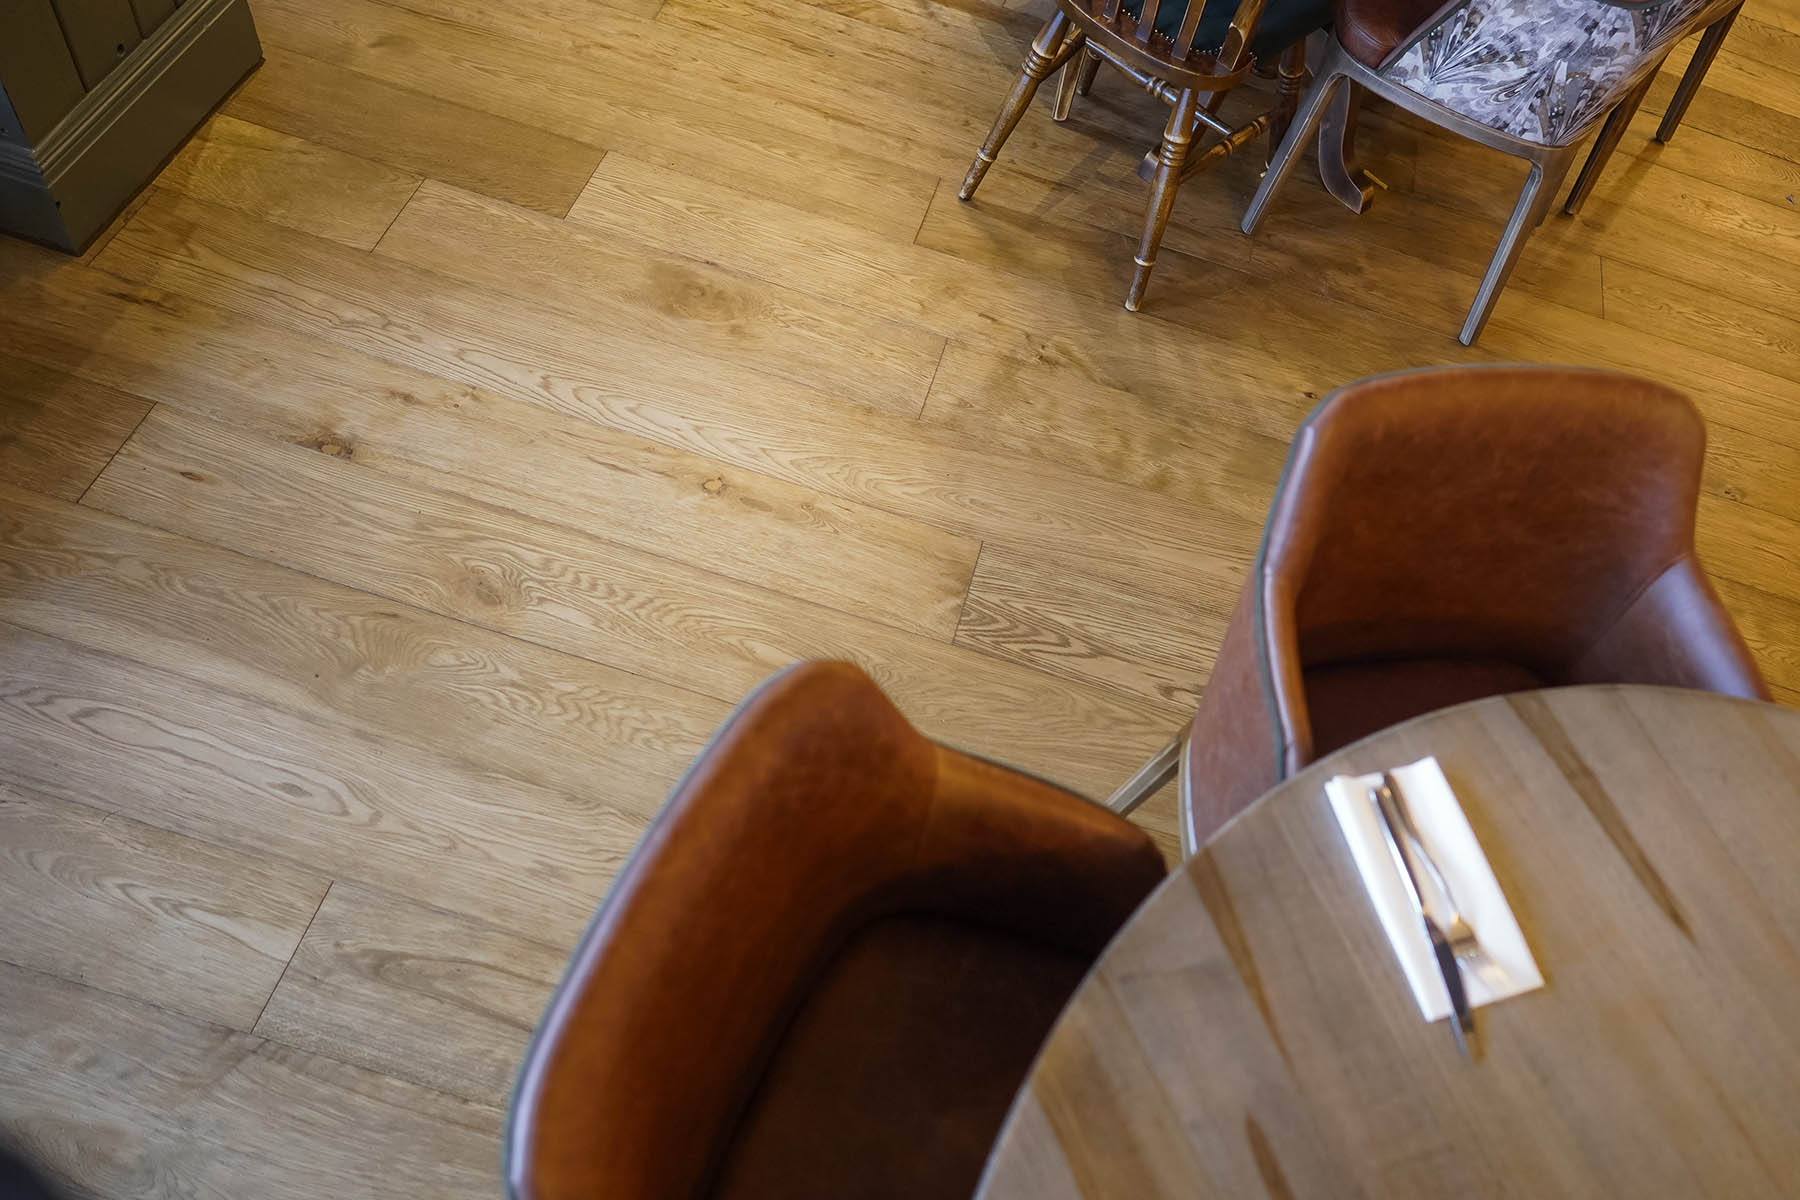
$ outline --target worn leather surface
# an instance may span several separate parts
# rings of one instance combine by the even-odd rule
[[[1388,725],[1453,703],[1535,686],[1621,682],[1690,687],[1767,699],[1758,669],[1694,556],[1694,523],[1705,441],[1702,421],[1686,398],[1665,387],[1616,373],[1552,367],[1487,366],[1396,373],[1347,386],[1322,404],[1297,435],[1239,613],[1252,628],[1229,630],[1214,674],[1189,735],[1186,832],[1195,846],[1270,785],[1323,754]]]
[[[1379,67],[1388,56],[1414,33],[1429,24],[1446,7],[1445,0],[1332,0],[1333,22],[1338,40],[1350,55],[1371,68]]]
[[[1081,971],[1163,874],[1162,860],[1144,834],[1113,814],[1045,783],[936,745],[914,731],[868,678],[848,663],[802,663],[765,684],[714,737],[646,834],[583,941],[527,1055],[507,1132],[507,1178],[515,1196],[535,1200],[616,1196],[879,1195],[878,1171],[904,1169],[917,1195],[970,1194],[1009,1097]],[[830,1139],[868,1153],[791,1155],[791,1147]]]

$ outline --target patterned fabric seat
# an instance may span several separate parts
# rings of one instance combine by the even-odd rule
[[[1708,11],[1725,7],[1716,0],[1667,0],[1646,4],[1617,3],[1612,0],[1465,0],[1421,32],[1379,71],[1384,78],[1464,116],[1512,136],[1550,146],[1566,145],[1586,134],[1663,55],[1679,36],[1706,22]]]

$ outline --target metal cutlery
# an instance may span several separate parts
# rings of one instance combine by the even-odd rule
[[[1426,851],[1391,775],[1384,772],[1379,786],[1374,789],[1375,806],[1387,845],[1410,899],[1421,920],[1450,999],[1454,1015],[1450,1025],[1460,1051],[1469,1056],[1468,1036],[1475,1032],[1472,1013],[1457,958],[1479,952],[1479,942],[1456,908],[1445,878]],[[1426,909],[1414,864],[1414,854],[1432,877],[1433,884],[1452,915],[1448,933]]]

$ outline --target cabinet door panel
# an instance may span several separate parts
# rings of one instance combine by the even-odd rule
[[[85,90],[49,0],[11,0],[6,6],[4,36],[0,36],[0,87],[6,94],[0,104],[0,138],[26,144],[34,143],[81,98]]]
[[[174,9],[174,0],[131,0],[131,6],[134,12],[141,35],[147,39]]]
[[[77,68],[87,89],[94,89],[141,39],[129,0],[53,0]]]

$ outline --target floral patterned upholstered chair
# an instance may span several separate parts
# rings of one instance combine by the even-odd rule
[[[1337,90],[1348,80],[1446,129],[1530,161],[1530,171],[1459,336],[1464,345],[1477,339],[1527,237],[1547,212],[1583,138],[1619,106],[1637,95],[1679,39],[1728,15],[1742,0],[1451,0],[1408,36],[1394,37],[1391,20],[1377,31],[1395,0],[1336,0],[1333,45],[1242,221],[1244,232],[1252,234]]]

